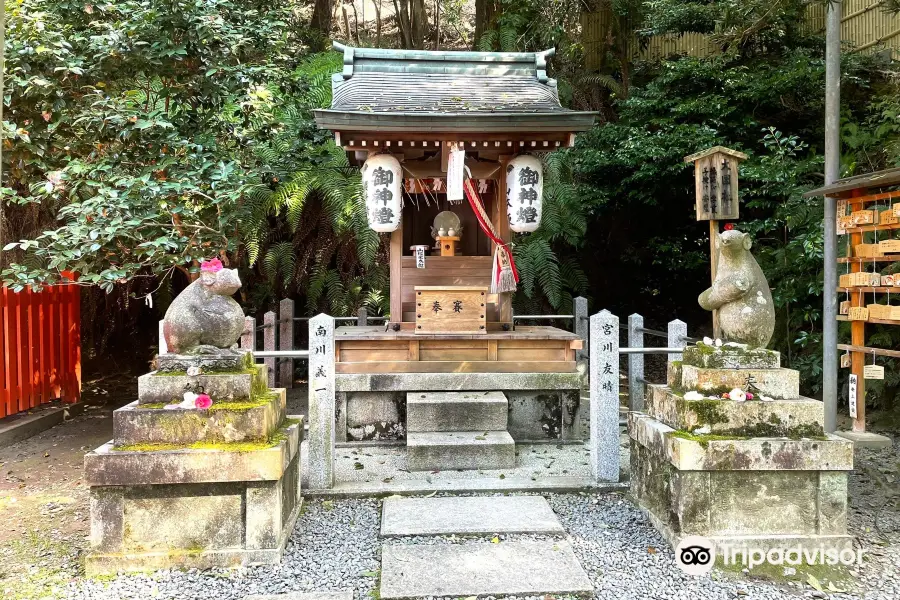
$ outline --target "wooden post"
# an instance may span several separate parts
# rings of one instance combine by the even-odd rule
[[[402,310],[402,258],[403,232],[402,217],[400,227],[391,233],[389,261],[390,314],[390,322],[398,324],[402,323],[403,319]]]
[[[711,283],[715,282],[717,272],[718,254],[716,246],[716,238],[719,232],[718,220],[709,220],[710,238],[710,253],[711,275]],[[713,331],[713,336],[716,340],[721,337],[718,308],[712,311]]]
[[[275,330],[277,318],[273,311],[269,311],[264,314],[264,350],[275,350]],[[268,387],[275,388],[275,358],[265,358],[263,361],[267,368]]]
[[[283,351],[289,351],[293,350],[294,338],[294,301],[290,299],[283,299],[279,305],[279,348]],[[279,383],[280,387],[291,389],[293,387],[294,373],[294,360],[291,358],[283,358],[279,366]]]
[[[852,426],[852,432],[865,432],[865,409],[866,385],[864,377],[865,353],[853,351],[851,355],[851,373],[857,376],[857,396],[856,400],[857,414]],[[865,347],[865,321],[851,321],[851,345]],[[851,308],[865,306],[863,292],[851,292]],[[853,250],[857,245],[862,243],[864,237],[862,233],[857,230],[850,234],[850,246]],[[854,273],[863,271],[864,265],[858,262],[850,263],[850,271]],[[863,203],[854,201],[852,197],[849,200],[851,212],[862,209]],[[851,196],[863,196],[864,190],[858,189],[851,192]]]

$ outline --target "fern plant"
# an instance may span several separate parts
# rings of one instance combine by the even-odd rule
[[[514,254],[520,277],[519,290],[514,299],[516,311],[528,313],[565,309],[571,306],[573,296],[588,293],[588,280],[574,256],[565,254],[580,246],[586,234],[586,215],[582,201],[576,192],[568,150],[560,150],[544,156],[544,197],[541,224],[537,231],[519,236],[513,240]]]
[[[365,305],[380,315],[385,309],[384,292],[388,277],[382,274],[387,242],[369,228],[364,207],[363,189],[358,169],[350,165],[343,149],[336,146],[327,134],[316,129],[312,120],[312,109],[328,106],[331,100],[331,74],[340,68],[340,55],[330,52],[311,56],[297,68],[297,81],[303,92],[286,104],[277,90],[260,89],[246,101],[252,105],[251,116],[244,121],[248,130],[269,132],[270,136],[249,146],[254,158],[265,166],[266,176],[246,193],[247,217],[241,226],[249,265],[259,271],[269,284],[268,297],[256,301],[270,302],[280,295],[304,295],[309,313],[321,311],[336,315],[346,315]]]

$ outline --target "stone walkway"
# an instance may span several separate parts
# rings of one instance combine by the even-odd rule
[[[499,544],[499,536],[493,544],[471,541],[458,544],[438,542],[432,545],[407,545],[387,542],[381,547],[382,565],[380,596],[385,600],[439,596],[444,597],[495,596],[526,594],[585,594],[593,591],[590,581],[567,542],[560,539]],[[536,496],[497,496],[491,497],[457,497],[410,499],[388,498],[383,504],[381,536],[491,535],[508,534],[563,534],[564,530],[546,500]]]

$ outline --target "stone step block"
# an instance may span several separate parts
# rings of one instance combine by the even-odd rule
[[[149,408],[135,401],[113,412],[113,430],[114,442],[117,447],[144,444],[164,444],[187,445],[199,442],[219,442],[230,443],[264,439],[272,435],[283,421],[286,409],[286,391],[282,388],[269,390],[261,399],[243,402],[214,402],[210,409],[169,409],[157,407]]]
[[[515,467],[515,442],[507,431],[488,431],[486,432],[426,432],[408,433],[407,438],[408,469],[412,471],[439,470],[507,469]]]
[[[476,496],[468,497],[412,498],[389,497],[383,502],[381,537],[437,535],[543,534],[563,535],[565,531],[545,498],[538,496]]]
[[[407,432],[490,431],[503,431],[507,430],[508,402],[506,396],[501,392],[431,392],[427,393],[411,392],[407,394]]]
[[[687,400],[679,393],[666,386],[650,384],[647,389],[645,408],[647,414],[674,429],[690,433],[700,428],[708,427],[711,434],[727,434],[753,437],[764,436],[797,438],[823,435],[824,405],[818,400],[802,397],[789,400],[779,400],[764,402],[758,400],[739,402],[728,400]]]
[[[593,585],[567,542],[553,540],[536,542],[502,542],[498,544],[471,542],[460,544],[426,545],[385,544],[382,548],[382,564],[380,597],[385,600],[393,600],[432,597],[449,597],[458,598],[492,596],[583,595],[593,593]]]
[[[749,380],[757,388],[760,394],[768,396],[774,399],[794,399],[800,396],[800,380],[798,371],[786,368],[768,369],[747,369],[705,368],[688,365],[681,365],[681,381],[680,388],[685,391],[695,390],[705,394],[712,394],[719,395],[737,387],[747,392]]]
[[[247,401],[256,396],[263,396],[267,389],[266,365],[253,365],[238,372],[230,373],[204,373],[194,376],[189,376],[185,372],[177,371],[166,372],[156,371],[138,377],[138,403],[143,404],[154,404],[180,402],[183,398],[184,393],[187,389],[197,392],[201,389],[212,398],[214,402],[220,401],[224,402]]]
[[[760,348],[748,349],[731,346],[717,347],[699,343],[685,347],[683,351],[682,364],[706,368],[743,369],[774,369],[780,367],[780,352]]]

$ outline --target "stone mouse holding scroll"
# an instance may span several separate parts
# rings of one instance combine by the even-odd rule
[[[236,269],[225,269],[217,258],[202,263],[200,277],[189,285],[174,300],[166,312],[164,319],[163,333],[169,352],[176,354],[233,354],[236,350],[236,343],[243,331],[245,318],[240,305],[231,297],[242,286]]]
[[[716,248],[718,252],[718,264],[716,276],[712,286],[699,296],[699,303],[702,308],[712,311],[718,309],[720,329],[724,341],[745,344],[751,347],[766,348],[773,335],[775,323],[775,312],[771,292],[764,274],[750,251],[753,242],[747,234],[734,229],[716,235]]]

